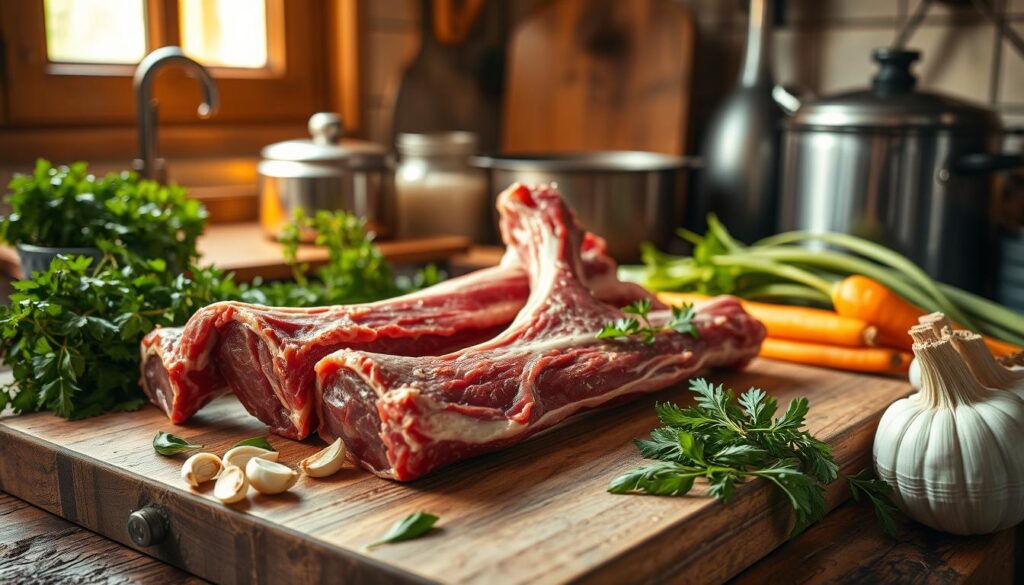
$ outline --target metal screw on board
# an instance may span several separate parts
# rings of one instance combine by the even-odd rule
[[[131,513],[128,518],[127,529],[132,542],[139,546],[146,547],[159,544],[165,539],[169,531],[169,520],[167,514],[162,508],[150,505]]]

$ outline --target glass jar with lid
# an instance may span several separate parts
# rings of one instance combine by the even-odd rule
[[[404,238],[412,238],[439,235],[464,235],[479,243],[487,240],[490,229],[490,201],[486,171],[469,165],[469,160],[477,151],[477,135],[469,132],[444,132],[425,134],[402,133],[398,136],[397,147],[400,158],[396,179],[398,236]]]

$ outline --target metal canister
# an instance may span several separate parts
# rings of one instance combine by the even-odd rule
[[[366,218],[370,228],[383,236],[391,234],[394,227],[394,167],[392,158],[385,147],[373,143],[343,138],[343,128],[339,115],[331,113],[316,113],[309,119],[310,139],[285,141],[264,147],[258,168],[261,179],[260,202],[260,222],[269,235],[276,237],[283,225],[289,221],[297,208],[311,215],[319,210],[344,210]]]

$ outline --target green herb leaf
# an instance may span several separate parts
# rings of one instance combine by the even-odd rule
[[[186,440],[172,434],[161,431],[158,431],[153,440],[153,447],[156,452],[161,455],[168,456],[203,448],[204,445],[191,444]]]
[[[432,514],[421,512],[417,512],[401,520],[394,524],[388,532],[381,538],[367,545],[366,548],[370,549],[383,544],[408,540],[420,537],[430,531],[439,518]]]
[[[696,312],[692,304],[687,303],[680,307],[673,306],[671,309],[672,317],[666,327],[682,334],[686,334],[691,335],[695,339],[699,338],[699,332],[694,321]]]
[[[623,318],[604,324],[601,329],[596,335],[596,339],[626,339],[635,337],[648,344],[654,344],[658,333],[665,331],[673,330],[683,334],[688,334],[695,338],[699,338],[699,332],[693,321],[695,316],[692,305],[686,305],[682,308],[672,307],[672,317],[665,325],[657,326],[652,326],[648,316],[652,308],[652,300],[644,298],[636,301],[622,308],[622,312],[627,315],[634,315],[638,318]]]
[[[252,446],[271,451],[277,451],[269,442],[265,437],[254,437],[237,442],[231,448],[243,446]]]
[[[885,480],[871,478],[868,470],[862,470],[856,474],[847,477],[851,493],[854,500],[860,502],[865,496],[871,502],[877,519],[885,533],[892,538],[896,536],[896,527],[895,516],[900,512],[891,500],[892,488]]]
[[[637,493],[671,496],[685,495],[692,489],[695,478],[701,475],[701,471],[697,468],[685,466],[675,462],[660,462],[630,471],[613,480],[608,488],[609,492],[618,494]]]
[[[794,535],[823,516],[825,508],[824,485],[836,479],[838,472],[830,447],[801,429],[808,410],[808,402],[803,397],[793,400],[784,414],[776,419],[777,401],[760,389],[751,388],[737,400],[730,390],[702,379],[691,380],[690,389],[694,396],[695,407],[684,408],[671,404],[657,404],[656,409],[662,426],[653,430],[649,438],[635,441],[641,455],[659,462],[631,471],[613,480],[608,489],[614,493],[643,493],[655,495],[684,495],[690,491],[697,478],[707,481],[709,494],[722,502],[730,499],[738,483],[757,478],[767,481],[786,496],[795,513]]]

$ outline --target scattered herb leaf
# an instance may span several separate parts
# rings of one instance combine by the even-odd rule
[[[252,446],[271,451],[277,451],[269,442],[265,437],[254,437],[240,441],[234,444],[231,448],[243,446]]]
[[[612,339],[637,337],[647,344],[653,344],[658,333],[665,331],[672,330],[698,338],[699,332],[694,322],[695,312],[692,304],[685,304],[681,307],[671,307],[672,318],[665,324],[660,326],[653,326],[649,320],[648,316],[652,308],[651,299],[640,299],[622,308],[624,314],[636,316],[623,318],[604,324],[596,336],[599,339]]]
[[[172,434],[161,431],[158,431],[153,440],[153,448],[158,454],[166,456],[172,456],[176,454],[204,448],[204,445],[192,444],[186,440]]]
[[[423,512],[416,512],[395,523],[387,533],[382,538],[367,545],[367,550],[383,544],[408,540],[420,537],[429,531],[439,519],[438,516]]]
[[[778,407],[777,400],[758,388],[752,388],[736,399],[730,391],[701,379],[691,380],[690,389],[695,395],[695,407],[683,408],[673,404],[658,404],[656,410],[662,426],[651,431],[650,438],[635,441],[642,456],[659,462],[630,471],[613,480],[607,489],[613,493],[643,493],[655,495],[685,495],[691,490],[697,478],[707,481],[710,495],[722,501],[728,501],[738,483],[755,478],[761,478],[771,483],[786,496],[795,512],[794,536],[822,517],[825,511],[824,486],[838,478],[838,470],[829,445],[815,438],[802,428],[809,407],[806,398],[795,399],[781,416],[775,417]],[[858,490],[870,498],[884,526],[891,521],[892,506],[885,495],[888,486],[878,480],[850,477],[851,489]]]
[[[863,497],[867,497],[873,506],[876,517],[884,532],[891,537],[896,536],[896,529],[895,516],[900,513],[891,500],[892,488],[888,483],[881,479],[871,478],[867,470],[863,470],[847,478],[853,499],[859,502]]]

